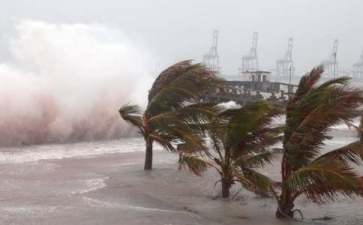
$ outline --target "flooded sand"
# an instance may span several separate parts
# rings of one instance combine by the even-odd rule
[[[219,185],[213,186],[219,177],[212,171],[208,171],[202,178],[191,175],[188,171],[180,171],[177,167],[177,155],[171,154],[157,150],[155,157],[155,169],[151,172],[143,172],[143,140],[137,138],[114,142],[90,143],[37,147],[30,147],[13,152],[8,149],[0,155],[0,169],[1,173],[0,188],[0,224],[73,225],[77,224],[98,225],[213,225],[221,224],[230,225],[259,225],[314,224],[353,225],[363,224],[363,199],[340,199],[336,202],[318,206],[302,198],[297,202],[296,207],[302,210],[306,219],[302,222],[276,220],[274,216],[276,205],[273,199],[260,198],[236,187],[231,194],[236,197],[230,201],[221,200],[218,196],[220,189]],[[264,169],[265,173],[275,177],[279,176],[278,162]],[[337,139],[329,143],[330,148],[346,141],[345,137],[344,141]],[[37,152],[37,157],[31,159],[31,154],[24,157],[26,153],[32,151]]]

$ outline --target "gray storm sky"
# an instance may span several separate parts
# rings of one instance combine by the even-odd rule
[[[338,60],[341,68],[349,70],[352,64],[357,61],[363,47],[363,0],[357,0],[213,0],[90,0],[2,0],[0,11],[1,55],[6,58],[7,39],[12,32],[16,19],[30,19],[61,23],[97,23],[119,28],[127,35],[140,41],[147,46],[151,53],[159,58],[162,66],[182,59],[189,58],[201,60],[201,56],[208,50],[211,40],[211,31],[217,28],[220,32],[220,46],[219,51],[222,71],[227,74],[236,74],[239,66],[241,56],[249,51],[252,32],[259,31],[259,43],[258,50],[261,69],[274,69],[276,59],[281,58],[284,54],[289,36],[294,38],[294,50],[293,54],[297,72],[301,74],[316,65],[329,56],[332,47],[332,43],[335,38],[339,39]]]

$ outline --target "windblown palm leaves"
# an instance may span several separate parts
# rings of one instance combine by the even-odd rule
[[[260,102],[252,103],[238,109],[229,109],[222,112],[209,123],[207,131],[211,141],[211,149],[202,149],[194,151],[183,151],[181,159],[181,163],[191,169],[195,174],[200,175],[203,171],[209,167],[215,168],[221,176],[222,194],[222,198],[228,198],[230,194],[230,188],[236,182],[241,183],[243,187],[255,192],[264,193],[268,193],[270,182],[268,178],[255,169],[261,168],[264,164],[270,162],[273,152],[267,151],[267,147],[281,140],[281,127],[275,127],[271,126],[272,119],[281,113],[277,108],[273,107],[264,101]]]
[[[210,71],[201,64],[192,64],[191,61],[183,61],[170,67],[161,73],[154,83],[149,93],[148,104],[145,111],[143,113],[138,106],[130,105],[126,105],[120,108],[119,112],[122,118],[139,129],[140,134],[144,137],[146,144],[145,170],[152,170],[152,154],[153,142],[157,142],[166,149],[171,151],[175,150],[173,143],[178,141],[186,143],[194,148],[202,148],[203,142],[199,135],[200,129],[195,129],[201,127],[205,118],[212,115],[213,111],[209,104],[204,104],[200,102],[201,95],[210,88],[216,88],[219,82],[214,73]]]
[[[309,199],[315,202],[322,202],[326,200],[334,200],[338,193],[348,196],[356,194],[360,194],[361,180],[352,168],[352,164],[360,162],[363,155],[362,145],[360,142],[352,143],[324,154],[320,153],[323,146],[323,141],[328,138],[328,132],[332,126],[342,122],[349,124],[353,119],[359,115],[358,109],[363,102],[362,93],[360,90],[351,88],[347,86],[349,78],[344,77],[331,80],[319,85],[318,82],[323,71],[322,67],[318,67],[302,78],[295,95],[288,102],[286,112],[286,125],[284,133],[283,146],[283,155],[281,167],[282,175],[282,184],[280,193],[275,192],[278,202],[277,217],[293,217],[294,211],[294,202],[296,198],[303,194]]]

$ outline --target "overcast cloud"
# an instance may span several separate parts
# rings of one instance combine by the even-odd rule
[[[162,67],[179,59],[191,58],[201,60],[201,56],[209,49],[212,29],[220,30],[220,54],[223,73],[236,75],[241,56],[248,52],[252,32],[258,31],[260,36],[258,50],[261,69],[273,69],[277,58],[282,57],[286,48],[287,40],[290,36],[294,38],[294,59],[298,73],[304,72],[328,57],[332,47],[332,43],[335,38],[339,39],[338,59],[341,68],[349,70],[352,64],[358,60],[363,46],[363,18],[362,14],[363,4],[362,0],[233,0],[185,0],[181,1],[171,0],[64,0],[3,0],[0,9],[0,55],[6,60],[8,39],[12,34],[17,20],[26,19],[40,20],[55,23],[100,23],[118,29],[148,48]]]

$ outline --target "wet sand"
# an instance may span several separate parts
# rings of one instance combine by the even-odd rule
[[[363,224],[363,199],[339,199],[337,202],[319,206],[302,199],[298,200],[297,207],[303,211],[305,218],[304,222],[282,221],[273,218],[276,206],[274,199],[259,198],[252,194],[237,188],[233,189],[232,194],[236,197],[231,200],[223,200],[219,198],[220,187],[213,184],[219,178],[213,171],[209,171],[202,178],[191,175],[188,171],[179,171],[176,164],[177,156],[173,154],[164,152],[155,152],[155,169],[151,172],[143,172],[143,152],[117,153],[90,156],[83,158],[74,158],[36,161],[34,162],[1,164],[0,199],[0,224],[55,225],[171,225],[215,225],[219,224],[232,225],[238,224],[245,225],[315,224],[354,225]],[[267,173],[275,177],[279,174],[278,166],[274,165],[263,169]],[[329,221],[315,220],[322,217],[332,217]]]

